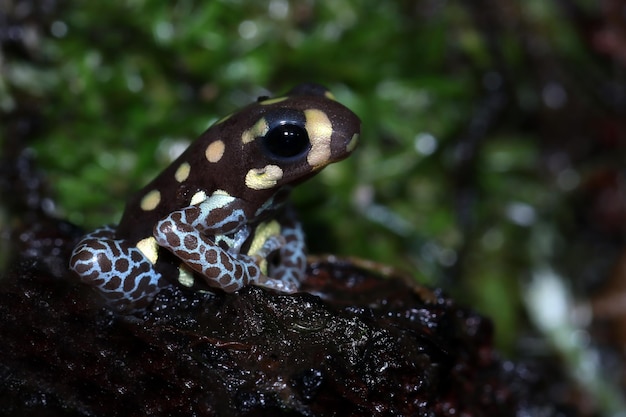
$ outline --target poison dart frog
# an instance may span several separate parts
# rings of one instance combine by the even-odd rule
[[[186,149],[172,164],[128,201],[120,222],[115,228],[108,226],[98,229],[82,238],[73,251],[69,266],[83,282],[95,287],[114,310],[127,315],[144,311],[160,290],[169,285],[179,285],[198,290],[220,289],[226,292],[234,292],[249,284],[256,285],[287,293],[297,292],[304,275],[306,261],[303,231],[287,201],[291,189],[329,164],[347,157],[357,145],[361,122],[354,113],[336,101],[328,90],[316,84],[302,84],[278,98],[261,97],[254,103],[216,122]]]

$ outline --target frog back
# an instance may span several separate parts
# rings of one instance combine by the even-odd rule
[[[154,224],[172,212],[188,206],[199,204],[214,193],[226,194],[242,200],[247,217],[253,222],[260,209],[278,193],[284,195],[286,190],[314,175],[325,166],[348,156],[356,145],[361,122],[351,111],[336,101],[325,88],[312,84],[304,84],[295,88],[284,96],[275,98],[264,98],[216,122],[197,139],[164,171],[129,200],[117,230],[117,237],[136,242],[151,235]]]

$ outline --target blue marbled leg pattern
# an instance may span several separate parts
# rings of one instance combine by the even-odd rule
[[[140,250],[123,240],[114,239],[114,230],[108,227],[97,230],[85,236],[74,249],[70,262],[70,267],[80,278],[85,283],[95,288],[112,308],[122,313],[132,313],[143,310],[147,307],[154,297],[168,283],[153,268],[152,264]]]

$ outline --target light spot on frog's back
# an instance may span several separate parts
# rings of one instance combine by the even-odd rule
[[[159,204],[161,200],[161,194],[159,190],[153,190],[145,194],[140,203],[141,209],[145,211],[150,211],[155,209]]]
[[[175,179],[179,182],[183,183],[182,182],[186,180],[189,176],[191,167],[189,163],[185,162],[179,166],[175,173]]]
[[[225,148],[225,143],[221,140],[216,140],[208,145],[205,151],[205,155],[207,160],[212,163],[216,163],[220,161],[224,154]]]

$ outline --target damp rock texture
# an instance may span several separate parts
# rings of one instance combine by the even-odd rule
[[[558,416],[577,415],[553,402],[541,376],[522,365],[500,359],[493,347],[490,321],[458,305],[440,293],[410,283],[399,277],[387,276],[349,261],[326,258],[312,259],[302,294],[284,295],[251,286],[233,294],[201,294],[174,288],[162,292],[144,317],[119,317],[100,304],[98,297],[52,260],[65,257],[80,232],[65,223],[57,224],[58,239],[51,239],[53,221],[42,228],[28,228],[29,242],[43,241],[20,256],[3,279],[0,294],[0,415],[75,416],[504,416],[525,415]]]

